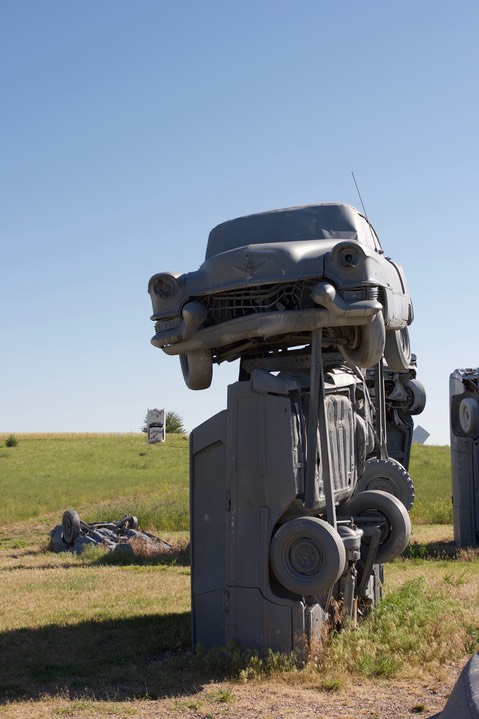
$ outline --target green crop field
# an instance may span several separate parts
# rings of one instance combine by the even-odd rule
[[[450,456],[448,447],[414,446],[410,470],[416,486],[416,503],[412,512],[413,538],[405,556],[387,565],[383,602],[356,630],[330,633],[321,651],[299,672],[291,657],[270,656],[264,660],[229,650],[195,657],[190,653],[190,597],[188,551],[188,440],[183,435],[170,435],[165,444],[147,445],[145,435],[17,435],[17,445],[6,447],[7,435],[0,436],[0,571],[3,579],[0,606],[0,717],[134,717],[139,719],[291,717],[313,712],[317,716],[335,715],[338,719],[385,716],[393,692],[399,706],[397,717],[441,710],[448,689],[469,656],[479,648],[479,553],[474,550],[455,552],[452,541]],[[85,521],[113,520],[125,514],[138,516],[141,527],[171,542],[177,550],[172,556],[121,561],[95,547],[79,556],[68,553],[54,554],[47,550],[48,531],[60,522],[64,509],[76,509]],[[374,707],[366,698],[376,696]]]

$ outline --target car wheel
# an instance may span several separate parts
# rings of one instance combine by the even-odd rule
[[[364,472],[357,485],[355,490],[355,494],[369,490],[380,490],[386,492],[398,498],[408,511],[412,509],[415,497],[415,490],[413,481],[406,469],[397,461],[393,458],[381,459],[373,458],[366,461]]]
[[[210,350],[199,350],[180,355],[180,363],[184,380],[188,388],[194,390],[202,390],[210,387],[212,379],[212,354]]]
[[[408,327],[401,328],[403,329],[386,332],[384,355],[386,361],[390,369],[394,371],[401,372],[408,370],[411,362],[411,351]]]
[[[385,329],[383,315],[379,313],[373,317],[372,321],[368,324],[357,328],[356,338],[354,346],[340,345],[339,349],[346,360],[359,367],[364,368],[371,367],[377,364],[382,358],[385,346]]]
[[[408,398],[406,408],[407,412],[412,415],[416,415],[422,413],[426,405],[426,392],[424,387],[420,381],[415,379],[412,379],[405,382],[403,386]]]
[[[459,407],[459,420],[462,431],[469,436],[473,436],[479,434],[479,403],[474,397],[466,397],[461,400]]]
[[[344,571],[346,559],[344,544],[337,531],[326,522],[315,517],[298,517],[283,524],[273,536],[270,551],[270,561],[272,570],[276,578],[285,588],[294,593],[303,596],[318,594],[334,585]]]
[[[359,527],[364,527],[365,522],[369,525],[379,524],[380,530],[380,539],[375,562],[380,563],[385,563],[399,556],[407,546],[411,532],[411,524],[409,515],[406,508],[398,498],[389,493],[378,490],[368,490],[354,495],[341,508],[341,515],[345,517],[352,517]],[[365,534],[362,539],[361,549],[364,557],[371,539]]]
[[[72,544],[76,537],[80,536],[81,526],[79,514],[74,510],[68,510],[63,513],[62,522],[63,539],[68,544]]]

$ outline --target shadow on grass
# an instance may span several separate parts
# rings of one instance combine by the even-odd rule
[[[112,552],[101,552],[93,563],[97,565],[118,565],[122,566],[131,565],[158,565],[181,566],[190,566],[190,554],[189,547],[185,550],[174,550],[170,553],[165,553],[144,551],[135,554],[127,551],[123,552],[114,551]]]
[[[412,541],[401,556],[412,559],[454,559],[457,555],[457,550],[453,541],[442,541],[422,542]]]
[[[126,551],[108,551],[101,547],[95,546],[88,547],[84,552],[78,555],[71,551],[53,552],[47,543],[39,548],[29,548],[25,550],[21,550],[12,555],[19,559],[18,563],[2,567],[2,571],[12,572],[21,569],[31,568],[31,564],[22,560],[26,557],[45,557],[45,563],[35,562],[35,569],[54,569],[60,566],[64,569],[76,569],[80,566],[146,566],[162,565],[171,566],[190,566],[190,558],[189,543],[186,547],[167,552],[163,552],[143,550],[138,552]],[[75,557],[75,563],[59,563],[64,556],[70,562],[71,557]]]
[[[163,696],[196,693],[199,689],[198,672],[194,672],[190,643],[190,612],[166,615],[146,616],[104,621],[92,621],[66,626],[52,625],[36,629],[19,629],[0,633],[0,703],[22,699],[36,700],[47,695],[60,695],[72,698],[85,698],[114,701],[124,701],[136,698],[159,698]]]
[[[442,541],[422,542],[413,541],[407,547],[402,556],[409,559],[431,559],[456,560],[466,562],[477,561],[479,558],[479,547],[461,548],[456,547],[454,541]]]

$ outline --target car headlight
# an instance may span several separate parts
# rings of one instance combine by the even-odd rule
[[[351,302],[356,302],[365,300],[370,299],[376,299],[369,296],[370,295],[369,288],[356,288],[358,289],[345,290],[340,293],[344,300]]]
[[[154,293],[160,300],[168,300],[173,298],[177,294],[179,287],[177,280],[173,275],[165,273],[156,275],[152,284]]]
[[[357,266],[359,262],[359,252],[357,246],[353,245],[343,245],[339,247],[338,246],[337,259],[338,262],[345,267],[349,268],[353,268]]]

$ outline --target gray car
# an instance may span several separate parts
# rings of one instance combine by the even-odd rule
[[[255,214],[227,221],[214,228],[209,236],[205,260],[198,270],[187,273],[158,273],[150,279],[148,289],[152,302],[155,333],[151,343],[169,355],[179,355],[184,378],[188,388],[196,390],[209,388],[212,378],[212,365],[269,351],[280,352],[308,344],[313,330],[323,328],[324,347],[337,349],[349,363],[364,368],[377,364],[384,355],[389,367],[396,371],[406,371],[410,363],[408,326],[413,320],[413,307],[402,268],[385,255],[374,229],[365,216],[352,206],[339,203],[322,203]]]

